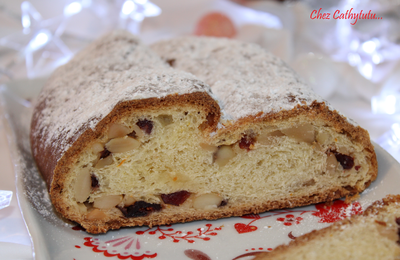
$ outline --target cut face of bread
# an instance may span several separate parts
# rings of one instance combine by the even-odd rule
[[[148,48],[142,45],[132,36],[124,32],[116,32],[97,41],[66,65],[58,69],[49,80],[39,97],[33,118],[31,134],[32,150],[37,163],[48,184],[52,201],[58,211],[64,216],[79,223],[91,233],[99,233],[125,226],[158,225],[204,219],[211,219],[255,213],[281,208],[301,206],[356,194],[364,190],[376,177],[377,168],[375,155],[367,132],[350,122],[312,94],[305,85],[301,85],[286,67],[281,67],[286,76],[280,79],[279,72],[275,75],[286,89],[291,81],[297,82],[293,91],[300,94],[287,99],[293,92],[282,93],[285,102],[281,105],[289,109],[270,110],[255,105],[257,99],[247,103],[252,109],[235,114],[235,109],[220,109],[220,105],[234,107],[225,97],[214,93],[214,85],[209,86],[195,76],[172,68]],[[221,74],[221,79],[229,84],[230,74]],[[242,93],[243,97],[257,94],[257,89],[252,93]],[[210,64],[217,62],[210,57]],[[280,94],[269,98],[277,99]],[[280,71],[280,65],[273,68]]]
[[[400,259],[399,231],[400,225],[400,195],[396,196],[389,196],[382,200],[377,202],[367,209],[362,216],[355,216],[338,222],[327,228],[309,233],[299,237],[287,245],[279,246],[273,252],[258,255],[254,260],[281,259],[365,259]]]

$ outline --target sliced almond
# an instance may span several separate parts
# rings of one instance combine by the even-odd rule
[[[123,137],[130,133],[131,131],[129,128],[123,125],[114,123],[112,125],[111,123],[108,133],[108,138],[111,139],[121,137]]]
[[[314,128],[311,124],[305,123],[304,124],[300,124],[290,128],[280,130],[289,137],[296,139],[298,141],[304,142],[311,143],[315,140],[315,133]]]
[[[261,133],[257,138],[257,142],[263,145],[271,145],[274,141],[274,137],[280,137],[285,135],[280,131],[278,130],[274,131],[265,133]]]
[[[235,154],[231,146],[225,145],[224,145],[220,147],[219,148],[215,155],[215,163],[219,165],[221,167],[225,166],[234,156],[235,158]]]
[[[173,123],[173,119],[171,115],[159,115],[156,119],[160,122],[163,127],[164,125],[164,127]]]
[[[102,168],[106,166],[110,165],[114,162],[113,157],[114,156],[110,155],[105,158],[98,160],[95,166],[96,169]]]
[[[387,227],[379,224],[375,226],[377,227],[379,234],[393,241],[398,241],[399,239],[399,237],[397,233],[397,230],[393,228]]]
[[[133,205],[136,201],[136,200],[133,196],[129,195],[125,195],[123,200],[123,204],[125,207],[128,206]]]
[[[221,203],[223,200],[224,199],[220,196],[216,194],[212,193],[208,193],[208,194],[201,195],[199,196],[194,198],[193,203],[193,208],[198,209],[214,209],[218,207]]]
[[[93,207],[95,208],[106,209],[112,208],[119,204],[122,200],[122,195],[107,195],[105,196],[104,196],[97,198],[94,199]]]
[[[350,152],[348,148],[343,146],[339,146],[338,148],[337,146],[337,152],[341,153],[342,154],[348,155],[351,154],[351,150]]]
[[[332,153],[330,153],[327,158],[326,165],[326,173],[329,174],[334,174],[336,171],[338,164],[338,162],[334,154]]]
[[[75,182],[74,191],[74,196],[76,201],[81,203],[86,201],[90,194],[91,188],[91,178],[89,170],[89,168],[82,168],[77,174]]]
[[[218,147],[216,146],[204,143],[200,143],[200,147],[205,150],[210,152],[214,152],[213,153],[217,151],[218,149]]]
[[[96,155],[104,150],[104,145],[98,142],[96,142],[92,145],[91,149],[92,153]]]
[[[124,136],[126,137],[115,138],[109,141],[105,146],[107,150],[113,153],[120,153],[130,151],[136,149],[140,146],[141,143],[135,139],[130,137]]]
[[[322,132],[318,132],[318,133],[316,137],[316,141],[320,144],[324,144],[326,145],[332,143],[332,137],[330,133],[323,131]]]
[[[104,212],[99,209],[94,209],[87,214],[87,219],[90,220],[104,220],[108,217],[107,216]]]
[[[77,203],[79,211],[84,214],[85,213],[87,212],[87,208],[84,203]]]
[[[320,143],[317,142],[313,144],[313,147],[316,151],[323,152],[324,150]]]

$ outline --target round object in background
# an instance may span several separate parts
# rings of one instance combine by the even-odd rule
[[[229,38],[233,38],[237,34],[235,26],[232,21],[229,17],[219,12],[213,12],[207,14],[200,19],[196,26],[195,31],[195,35],[202,36],[225,37]]]

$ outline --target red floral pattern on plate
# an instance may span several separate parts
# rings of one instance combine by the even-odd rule
[[[286,226],[291,226],[294,224],[300,224],[303,219],[302,217],[295,217],[294,213],[295,214],[303,215],[303,214],[311,212],[313,216],[319,217],[319,223],[332,223],[345,218],[353,215],[360,214],[363,212],[361,204],[358,202],[351,204],[347,204],[341,200],[337,200],[332,203],[322,203],[315,205],[316,211],[310,210],[285,210],[272,213],[268,213],[268,215],[262,217],[257,214],[251,214],[243,216],[240,218],[249,219],[254,219],[247,224],[243,223],[236,223],[234,226],[236,230],[239,234],[252,232],[256,231],[258,227],[252,224],[256,221],[265,218],[286,214],[286,216],[284,217],[277,218],[277,221],[282,222]]]
[[[86,242],[83,244],[88,247],[92,247],[93,252],[102,253],[107,257],[117,257],[120,259],[125,259],[140,260],[146,258],[153,258],[157,256],[157,253],[151,253],[151,251],[144,249],[141,245],[139,239],[133,236],[125,236],[123,237],[106,241],[102,241],[98,238],[88,237],[83,238]]]
[[[224,226],[215,227],[211,224],[206,224],[204,227],[198,228],[194,231],[184,231],[174,228],[170,225],[160,227],[159,226],[140,231],[136,231],[136,236],[129,235],[110,240],[103,241],[98,238],[89,237],[85,237],[84,245],[88,247],[92,247],[93,252],[100,253],[107,257],[115,257],[119,259],[125,259],[140,260],[146,258],[156,258],[158,254],[142,247],[138,237],[144,235],[157,236],[161,240],[168,240],[174,243],[185,241],[189,243],[193,243],[197,241],[210,241],[212,236],[217,236]],[[323,203],[315,205],[315,210],[282,210],[274,212],[265,213],[264,217],[257,214],[251,214],[240,217],[243,219],[250,219],[250,223],[235,223],[234,227],[238,234],[253,232],[259,229],[254,223],[261,219],[277,216],[276,221],[283,224],[284,226],[289,227],[302,224],[304,219],[300,215],[308,213],[318,218],[318,223],[332,223],[355,214],[359,214],[363,212],[361,204],[358,202],[351,204],[347,204],[341,200],[337,200],[332,203]],[[208,255],[201,251],[193,249],[188,249],[184,251],[186,256],[194,260],[200,260],[211,259]],[[265,251],[264,248],[252,249],[253,252],[247,252],[236,257],[235,259],[245,258]],[[297,238],[289,230],[288,236],[291,240]],[[80,226],[72,228],[75,230],[82,230]],[[264,226],[264,228],[271,228],[271,226]],[[79,246],[74,246],[78,249],[82,248]],[[149,243],[147,247],[153,247]],[[267,251],[273,250],[268,248]]]
[[[200,239],[206,241],[210,240],[210,236],[215,236],[219,234],[215,231],[220,231],[223,226],[219,227],[212,228],[212,224],[205,224],[206,228],[198,228],[196,232],[189,231],[185,233],[181,231],[175,231],[174,228],[171,228],[171,225],[166,226],[168,229],[163,229],[158,226],[155,228],[150,228],[144,231],[137,231],[136,234],[138,235],[142,235],[146,233],[150,235],[154,235],[158,233],[160,234],[159,239],[172,238],[173,242],[177,243],[184,240],[190,243],[194,243],[196,239]]]
[[[241,223],[236,223],[234,226],[236,230],[239,234],[251,232],[255,231],[259,228],[256,226],[252,226],[251,224],[260,219],[266,218],[279,215],[288,214],[285,216],[292,216],[289,218],[280,218],[278,219],[283,219],[283,221],[287,220],[286,221],[285,223],[289,223],[290,225],[286,225],[289,226],[291,225],[291,220],[295,216],[287,213],[302,213],[299,215],[309,212],[314,212],[312,211],[307,211],[283,210],[285,211],[280,211],[261,217],[260,215],[256,214],[251,214],[240,217],[242,218],[249,219],[253,219],[252,221],[247,224]],[[295,223],[298,224],[303,219],[300,217],[297,218],[295,218]]]
[[[313,215],[320,218],[319,223],[333,223],[337,221],[353,215],[357,215],[362,213],[363,212],[361,204],[358,202],[356,202],[352,204],[347,204],[343,201],[341,200],[337,200],[331,205],[324,203],[317,204],[315,207],[316,207],[317,211],[311,214]]]
[[[282,223],[286,226],[291,226],[293,224],[300,224],[300,222],[304,219],[301,217],[296,217],[293,215],[291,214],[286,215],[283,219],[283,217],[279,218],[277,218],[277,221],[284,222]]]

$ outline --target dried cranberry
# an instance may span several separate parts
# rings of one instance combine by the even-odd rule
[[[159,204],[153,204],[142,201],[137,201],[132,205],[124,208],[120,207],[119,208],[125,217],[139,217],[146,216],[155,211],[160,211],[161,209],[161,205]]]
[[[247,136],[248,135],[244,135],[241,139],[239,143],[239,147],[242,149],[248,149],[246,150],[250,151],[250,147],[255,144],[255,138]]]
[[[112,153],[105,148],[101,153],[100,155],[100,159],[102,159],[107,157]]]
[[[362,166],[359,165],[355,166],[355,170],[358,171],[361,167]]]
[[[186,201],[189,196],[190,196],[190,192],[186,191],[179,191],[169,194],[162,194],[161,197],[164,203],[173,205],[178,206]]]
[[[342,154],[337,152],[334,152],[336,158],[338,162],[342,165],[343,169],[349,169],[353,168],[354,164],[354,159],[351,157],[347,155]]]
[[[97,188],[99,187],[99,183],[97,177],[93,174],[91,174],[91,187],[93,188]]]
[[[145,119],[141,120],[140,119],[137,123],[137,124],[141,130],[143,130],[145,133],[150,134],[152,130],[153,126],[153,121]]]

